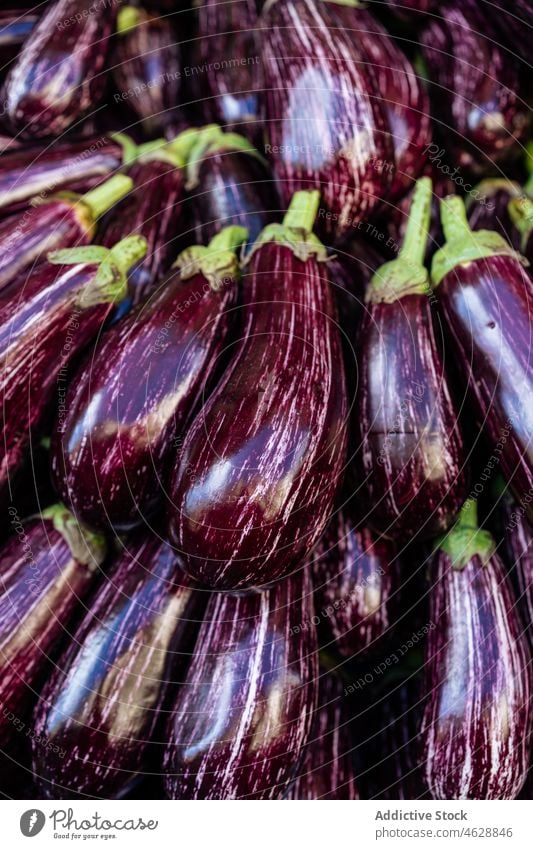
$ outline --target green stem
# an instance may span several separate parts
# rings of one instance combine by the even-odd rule
[[[133,182],[131,178],[125,175],[117,174],[105,182],[85,194],[80,199],[89,210],[93,221],[96,221],[126,195],[133,187]]]
[[[111,139],[121,146],[122,150],[122,164],[127,165],[134,161],[137,158],[138,146],[130,137],[123,133],[116,132],[109,135]]]
[[[116,29],[117,35],[122,36],[126,34],[137,27],[143,17],[141,9],[131,6],[124,6],[119,11],[117,15]]]
[[[246,228],[236,225],[226,227],[213,237],[209,243],[208,247],[209,251],[236,251],[245,243],[248,236],[248,231]]]
[[[508,212],[513,223],[521,235],[521,244],[522,250],[525,250],[530,236],[533,229],[533,202],[529,198],[525,197],[515,198],[511,199],[508,204]]]
[[[432,180],[428,177],[422,177],[417,182],[413,194],[403,244],[398,255],[400,259],[405,260],[413,265],[423,265],[427,244],[431,212],[432,194]]]
[[[318,190],[311,191],[299,191],[294,193],[291,199],[288,209],[283,218],[283,226],[289,228],[302,230],[307,233],[312,233],[320,201],[320,194]]]
[[[457,521],[450,531],[437,542],[437,547],[449,556],[454,569],[461,570],[476,556],[480,558],[483,565],[487,565],[495,550],[495,544],[491,534],[484,530],[479,529],[477,514],[477,501],[469,498],[464,504],[459,514]]]
[[[105,538],[101,535],[94,532],[78,521],[72,513],[62,504],[58,503],[47,508],[41,514],[42,519],[51,521],[55,529],[65,539],[74,559],[80,563],[94,568],[100,566],[106,557],[107,549]]]
[[[464,201],[459,196],[450,196],[441,200],[441,223],[446,240],[450,242],[455,241],[460,241],[472,233],[468,220]]]
[[[533,195],[533,141],[529,141],[526,146],[526,153],[525,157],[526,167],[529,176],[524,186],[524,192],[528,195]]]
[[[112,260],[122,274],[127,275],[132,268],[145,257],[147,249],[147,242],[143,237],[135,235],[131,235],[117,242],[110,250]]]
[[[297,258],[305,263],[312,255],[318,262],[324,262],[328,260],[326,248],[312,231],[320,200],[320,193],[316,190],[295,192],[291,200],[288,209],[281,224],[276,223],[267,225],[258,236],[254,244],[244,260],[243,265],[249,263],[253,255],[264,244],[272,242],[282,245],[290,249]]]
[[[224,280],[237,280],[240,272],[237,251],[246,240],[248,235],[248,229],[234,225],[225,228],[212,239],[208,246],[195,245],[186,249],[179,254],[172,267],[180,269],[182,281],[200,273],[205,277],[214,291],[220,290]]]

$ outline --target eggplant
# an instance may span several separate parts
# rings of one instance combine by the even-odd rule
[[[377,210],[392,184],[394,172],[394,157],[388,123],[380,101],[376,77],[369,58],[349,33],[335,29],[329,9],[335,4],[321,0],[275,0],[265,6],[260,21],[261,55],[264,78],[264,107],[268,144],[264,147],[271,159],[279,194],[285,208],[295,190],[316,189],[321,191],[321,208],[318,224],[326,237],[340,244],[354,225],[367,219]],[[336,47],[332,51],[332,36]]]
[[[347,438],[347,408],[340,340],[330,284],[320,267],[326,251],[311,231],[319,200],[318,191],[295,194],[283,223],[269,225],[261,234],[249,256],[249,270],[242,283],[242,334],[220,383],[189,426],[170,486],[171,504],[168,511],[169,540],[182,552],[190,574],[211,588],[232,589],[269,584],[288,575],[293,567],[305,558],[319,538],[329,518],[344,467]]]
[[[431,200],[431,180],[425,176],[419,180],[414,194],[404,242],[397,259],[381,267],[373,277],[366,294],[367,307],[358,336],[357,354],[360,382],[353,423],[359,445],[356,465],[362,475],[357,497],[365,521],[385,536],[404,539],[433,537],[450,526],[466,496],[465,453],[433,321],[429,276],[423,264],[428,230]]]
[[[508,213],[515,228],[518,234],[519,242],[519,250],[525,256],[529,263],[533,263],[533,201],[524,195],[520,197],[515,197],[510,200],[508,206]]]
[[[114,97],[115,102],[124,103],[141,122],[144,131],[150,136],[164,132],[168,124],[172,122],[174,109],[178,101],[181,75],[181,53],[170,17],[161,17],[146,11],[142,8],[127,5],[120,8],[117,18],[117,34],[111,60],[113,64],[112,73],[115,84],[118,90]]]
[[[412,20],[416,21],[419,16],[436,11],[436,4],[435,0],[385,0],[386,11],[403,21],[411,22]],[[380,1],[379,5],[383,5]]]
[[[213,594],[208,604],[185,681],[180,689],[170,714],[167,732],[168,743],[163,763],[167,795],[174,799],[274,799],[280,797],[297,771],[310,733],[317,700],[318,668],[317,640],[313,619],[312,589],[305,566],[268,591],[245,594]]]
[[[441,202],[441,218],[447,242],[433,258],[431,275],[459,369],[465,376],[468,393],[479,423],[483,425],[493,446],[495,460],[519,501],[524,499],[533,488],[533,453],[532,445],[533,422],[530,400],[533,390],[533,373],[531,363],[531,334],[530,317],[533,304],[533,284],[522,264],[524,260],[497,233],[490,231],[471,231],[468,224],[464,204],[459,197],[450,197]]]
[[[39,19],[39,11],[14,9],[9,8],[4,10],[0,10],[0,67],[3,76],[4,68],[10,64],[18,53],[21,47],[33,30]]]
[[[468,500],[455,526],[441,541],[432,561],[431,578],[430,620],[437,626],[429,632],[425,666],[427,699],[421,729],[423,745],[422,760],[425,781],[434,799],[513,799],[518,795],[527,774],[532,715],[530,708],[532,695],[531,658],[503,563],[495,552],[494,540],[488,532],[477,528],[477,502]]]
[[[344,251],[339,250],[329,260],[327,265],[328,271],[334,290],[338,311],[340,324],[346,349],[347,376],[350,377],[350,372],[355,370],[353,345],[364,307],[364,300],[367,287],[374,273],[384,262],[384,256],[371,245],[359,239],[347,243]]]
[[[101,99],[105,83],[104,69],[117,14],[116,3],[95,4],[93,0],[56,0],[43,14],[34,30],[25,42],[21,51],[10,70],[4,85],[5,117],[12,131],[30,139],[60,135],[85,116]]]
[[[32,709],[51,658],[56,656],[58,646],[69,632],[73,618],[91,589],[106,552],[104,539],[81,526],[62,505],[57,504],[25,523],[21,523],[16,508],[11,507],[9,517],[14,535],[0,551],[0,571],[2,578],[0,597],[0,637],[1,655],[0,700],[2,707],[0,718],[0,748],[3,752],[18,750],[36,733],[30,721]],[[39,747],[55,746],[51,739],[38,738]]]
[[[319,705],[311,738],[306,748],[304,759],[300,773],[290,787],[285,799],[292,800],[309,800],[330,799],[355,800],[359,798],[356,781],[351,748],[352,742],[349,731],[348,717],[343,709],[343,687],[340,679],[333,675],[324,672],[320,677],[319,692]]]
[[[432,110],[436,128],[443,139],[450,161],[473,173],[490,174],[502,163],[520,153],[521,143],[527,138],[529,122],[529,110],[519,95],[519,77],[518,68],[506,51],[498,43],[498,36],[487,17],[474,0],[463,0],[462,4],[447,2],[440,4],[438,16],[432,16],[429,23],[420,36],[422,53],[431,81]]]
[[[180,680],[187,662],[197,615],[201,614],[201,597],[205,594],[196,590],[180,568],[179,559],[168,545],[157,538],[146,534],[124,548],[102,586],[98,589],[84,618],[76,629],[54,672],[43,689],[34,713],[36,736],[53,741],[56,750],[33,744],[33,770],[43,798],[65,798],[80,797],[117,798],[125,794],[149,764],[151,742],[162,744],[157,738],[156,727],[168,693]]]
[[[23,213],[12,216],[0,223],[0,290],[50,251],[90,243],[94,237],[98,218],[129,192],[133,185],[132,179],[118,174],[82,196],[71,193],[61,193],[43,201],[38,200]]]
[[[466,202],[469,223],[472,230],[492,230],[498,233],[516,249],[520,249],[520,235],[511,218],[508,207],[510,200],[523,197],[523,190],[517,182],[509,180],[492,178],[484,180],[473,189]]]
[[[21,467],[32,438],[39,433],[48,413],[56,407],[61,411],[64,405],[68,367],[72,360],[97,333],[115,302],[124,296],[128,269],[144,255],[146,244],[142,238],[133,236],[118,244],[111,250],[96,246],[65,249],[48,255],[50,262],[38,267],[23,286],[13,294],[9,285],[0,295],[0,394],[2,405],[0,420],[4,450],[0,465],[0,504],[8,499],[14,476]]]
[[[492,0],[486,11],[493,16],[494,26],[503,34],[511,49],[513,57],[518,54],[527,65],[531,65],[531,32],[533,17],[533,0],[515,0],[510,8],[507,0]]]
[[[110,525],[125,530],[139,523],[161,505],[165,495],[164,484],[187,418],[206,391],[217,361],[223,350],[237,296],[238,265],[235,252],[247,235],[243,228],[227,228],[206,247],[195,246],[181,253],[172,270],[152,297],[107,331],[100,345],[88,355],[73,379],[65,401],[65,414],[57,422],[51,447],[52,473],[57,491],[77,516],[99,529]]]
[[[260,121],[260,60],[255,30],[257,25],[258,14],[255,0],[230,0],[222,4],[214,0],[202,0],[197,4],[195,40],[192,46],[192,67],[186,70],[191,79],[190,85],[195,102],[195,106],[204,122],[221,124],[226,131],[234,131],[245,136],[254,144],[259,144],[262,137],[262,129]],[[221,60],[213,62],[214,53]]]

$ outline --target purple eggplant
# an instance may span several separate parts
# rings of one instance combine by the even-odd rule
[[[485,427],[503,474],[520,502],[533,488],[533,420],[530,400],[533,392],[530,315],[533,305],[533,284],[522,264],[523,260],[498,233],[487,231],[470,231],[464,205],[459,197],[449,197],[441,203],[441,218],[447,242],[432,260],[432,279],[447,326],[459,369],[464,375],[479,424]]]
[[[511,218],[508,207],[511,199],[523,197],[523,190],[519,184],[510,180],[489,178],[474,187],[468,198],[466,205],[470,227],[474,230],[492,230],[497,232],[504,238],[516,249],[520,249],[520,235]]]
[[[187,418],[204,394],[224,345],[237,295],[238,265],[235,252],[247,235],[243,228],[227,228],[206,247],[192,247],[180,254],[173,269],[153,296],[109,330],[96,350],[88,356],[74,377],[64,405],[66,413],[58,419],[52,443],[52,471],[57,491],[74,512],[94,527],[112,526],[126,529],[140,522],[163,502],[167,471],[176,454],[176,446]]]
[[[50,262],[37,267],[24,286],[12,293],[9,285],[0,295],[0,395],[1,403],[0,424],[3,436],[3,452],[0,464],[0,503],[7,499],[12,485],[12,478],[20,468],[33,436],[38,433],[49,411],[64,406],[68,368],[73,359],[98,332],[116,300],[123,298],[126,291],[126,278],[129,268],[144,255],[146,244],[141,237],[131,236],[110,250],[96,245],[67,249],[49,254]]]
[[[533,262],[533,201],[524,195],[520,197],[515,197],[510,200],[508,206],[508,213],[515,228],[518,234],[519,245],[519,249],[531,265]]]
[[[318,0],[275,0],[264,8],[261,19],[262,61],[263,65],[265,114],[268,143],[265,148],[271,159],[280,197],[286,207],[295,190],[316,189],[321,190],[322,214],[317,221],[327,237],[341,243],[353,225],[372,216],[391,187],[394,174],[394,157],[387,119],[380,102],[376,76],[367,55],[349,33],[333,28],[335,19],[330,10],[335,4]]]
[[[429,632],[425,665],[427,698],[422,727],[424,777],[433,799],[514,799],[518,794],[527,774],[532,715],[530,709],[533,686],[530,656],[504,566],[494,550],[494,541],[489,533],[477,528],[477,502],[467,501],[456,525],[440,543],[432,562],[430,618],[436,627]]]
[[[12,216],[0,223],[0,291],[18,275],[43,257],[48,251],[88,244],[93,239],[99,217],[129,192],[133,185],[132,180],[124,175],[117,174],[101,185],[82,196],[71,193],[57,194],[48,200],[38,201],[22,213]]]
[[[385,0],[386,11],[389,12],[402,21],[411,21],[422,15],[436,11],[436,0]],[[380,0],[379,5],[383,5]]]
[[[492,0],[487,6],[487,13],[493,16],[494,25],[498,31],[503,33],[512,51],[513,55],[518,54],[529,67],[531,63],[531,41],[533,21],[533,0],[514,0],[510,5],[507,0]]]
[[[49,661],[63,638],[68,634],[73,615],[81,606],[95,579],[95,575],[105,556],[105,545],[103,539],[88,531],[61,505],[56,505],[43,512],[41,516],[22,524],[14,507],[10,508],[9,515],[14,535],[0,551],[0,571],[2,578],[0,596],[0,635],[1,655],[0,700],[2,707],[0,718],[0,750],[20,749],[22,737],[27,739],[35,734],[28,720]],[[40,737],[38,744],[44,748],[55,745],[54,741]]]
[[[179,682],[187,662],[197,616],[201,614],[203,593],[195,589],[181,570],[177,556],[167,544],[154,537],[145,535],[125,548],[93,599],[90,608],[72,636],[69,644],[42,692],[34,714],[36,736],[52,740],[60,753],[34,743],[33,750],[33,769],[40,789],[47,798],[71,798],[75,796],[115,798],[124,794],[147,765],[157,721],[169,690]]]
[[[190,425],[171,484],[168,530],[171,541],[182,552],[191,575],[212,588],[231,589],[269,584],[286,576],[310,551],[327,524],[344,466],[347,440],[346,427],[347,406],[341,350],[332,293],[321,266],[326,251],[311,230],[319,201],[318,192],[304,192],[295,194],[283,223],[269,225],[261,234],[249,257],[250,267],[242,286],[242,335],[220,383]]]
[[[312,589],[305,567],[270,590],[246,594],[214,594],[209,602],[185,681],[179,691],[169,719],[164,767],[169,798],[200,799],[274,799],[281,796],[297,770],[310,734],[317,695],[318,658],[316,632],[313,623]]]
[[[446,2],[439,6],[439,16],[432,16],[421,36],[422,53],[430,77],[434,120],[453,164],[473,172],[482,173],[494,172],[498,164],[520,153],[522,141],[528,136],[529,110],[519,96],[519,77],[518,68],[506,51],[499,46],[497,34],[475,0],[464,0],[461,4]]]
[[[4,10],[0,10],[0,70],[3,76],[4,69],[10,64],[19,52],[21,47],[33,30],[39,19],[39,9],[35,10],[25,10],[9,8]]]
[[[172,122],[174,109],[178,101],[182,71],[180,49],[170,17],[162,17],[150,13],[141,8],[126,5],[120,9],[117,19],[117,34],[112,58],[114,82],[118,90],[114,97],[115,101],[123,103],[140,119],[144,130],[149,136],[164,132],[168,124]]]
[[[429,276],[423,264],[428,230],[431,200],[431,180],[426,177],[419,180],[413,199],[404,242],[397,259],[381,267],[373,277],[366,294],[366,310],[358,336],[357,357],[360,379],[354,422],[359,443],[356,464],[363,476],[357,496],[365,521],[384,535],[403,539],[432,537],[450,526],[466,496],[465,454],[433,321]]]
[[[43,14],[39,22],[27,40],[9,72],[4,86],[5,116],[12,130],[30,139],[60,135],[82,118],[97,104],[103,93],[105,81],[104,69],[117,14],[117,6],[115,2],[95,4],[93,0],[56,0]]]

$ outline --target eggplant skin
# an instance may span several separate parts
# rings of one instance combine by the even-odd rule
[[[213,589],[233,589],[265,585],[288,575],[293,567],[303,560],[322,533],[331,512],[345,462],[347,435],[347,408],[340,340],[327,270],[312,256],[303,263],[288,247],[267,242],[254,253],[242,285],[242,305],[239,316],[243,330],[230,363],[215,391],[190,425],[170,487],[171,506],[168,511],[168,532],[172,543],[182,552],[190,575]]]
[[[429,632],[425,667],[427,700],[422,727],[424,778],[434,799],[513,799],[518,795],[527,774],[531,728],[530,706],[532,694],[531,663],[527,642],[522,631],[515,602],[501,561],[495,553],[486,565],[475,554],[463,570],[454,569],[447,554],[439,550],[433,562],[431,577],[430,618],[436,627]]]
[[[209,602],[187,675],[170,715],[167,733],[168,743],[164,761],[167,795],[174,799],[275,799],[281,796],[297,770],[310,734],[318,691],[318,661],[316,632],[313,622],[312,590],[307,570],[303,568],[270,590],[246,594],[213,594]]]
[[[183,281],[178,270],[173,270],[161,283],[157,293],[108,330],[96,349],[88,354],[71,383],[65,403],[66,414],[57,420],[51,447],[52,473],[57,491],[78,517],[95,527],[104,528],[110,525],[125,530],[139,523],[161,503],[169,465],[176,452],[176,442],[187,417],[205,392],[230,327],[237,290],[237,281],[228,278],[218,291],[213,291],[202,273]]]
[[[21,737],[26,735],[31,712],[49,660],[68,633],[73,615],[81,606],[95,579],[96,564],[83,564],[75,560],[66,541],[49,520],[40,518],[21,524],[16,509],[12,507],[8,513],[15,534],[0,550],[0,572],[2,576],[0,596],[0,701],[2,708],[0,715],[0,750],[7,751],[19,749]]]
[[[467,207],[469,224],[472,230],[488,230],[500,233],[516,250],[520,250],[521,244],[521,238],[520,233],[513,223],[508,211],[509,200],[524,194],[519,184],[511,181],[494,179],[494,181],[486,180],[478,186],[479,197],[472,200]]]
[[[517,504],[510,495],[505,494],[498,506],[496,522],[498,537],[502,545],[501,552],[503,560],[508,569],[522,615],[522,622],[533,655],[533,532],[526,514],[526,506]]]
[[[34,713],[36,734],[53,742],[61,754],[36,744],[33,748],[33,769],[40,790],[46,798],[67,798],[80,797],[115,798],[123,794],[143,770],[159,715],[169,689],[176,687],[188,660],[189,642],[202,608],[205,594],[195,589],[180,567],[179,560],[167,544],[152,536],[146,534],[128,543],[94,596],[89,609],[74,633],[54,672],[45,685]]]
[[[8,75],[4,87],[5,115],[12,131],[30,139],[59,135],[88,113],[101,97],[105,82],[104,67],[118,7],[114,2],[95,4],[93,0],[56,0],[45,12],[24,45]]]

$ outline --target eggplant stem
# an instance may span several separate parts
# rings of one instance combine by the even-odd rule
[[[468,221],[466,209],[464,202],[460,197],[453,195],[441,200],[441,222],[445,237],[447,241],[457,241],[462,240],[472,232]]]
[[[462,570],[475,556],[479,557],[483,565],[486,566],[495,552],[495,545],[494,540],[490,533],[478,528],[477,507],[477,500],[469,498],[463,505],[456,522],[449,532],[437,541],[436,548],[442,550],[450,558],[453,569]]]
[[[142,14],[140,9],[130,5],[126,5],[120,9],[117,15],[116,28],[116,32],[118,36],[123,36],[137,27],[142,19]]]
[[[428,177],[422,177],[417,181],[410,206],[408,218],[403,244],[399,253],[399,258],[415,265],[423,265],[426,250],[431,213],[432,193],[432,180]]]
[[[107,551],[106,541],[103,535],[94,532],[78,521],[74,515],[60,502],[45,509],[41,514],[42,520],[48,520],[52,522],[55,530],[64,538],[74,559],[80,563],[94,569],[100,566],[105,559]]]
[[[80,198],[81,202],[89,209],[93,222],[97,220],[119,201],[133,188],[133,181],[130,177],[121,174],[117,174],[102,184],[91,190]]]
[[[533,229],[533,201],[527,197],[523,196],[522,197],[514,198],[509,201],[507,209],[510,217],[514,225],[521,235],[521,244],[522,250],[525,250],[531,233]]]
[[[288,209],[283,218],[283,226],[289,228],[297,230],[302,230],[307,233],[312,232],[319,206],[320,200],[320,194],[318,190],[313,190],[309,191],[301,191],[295,192],[291,199]]]

